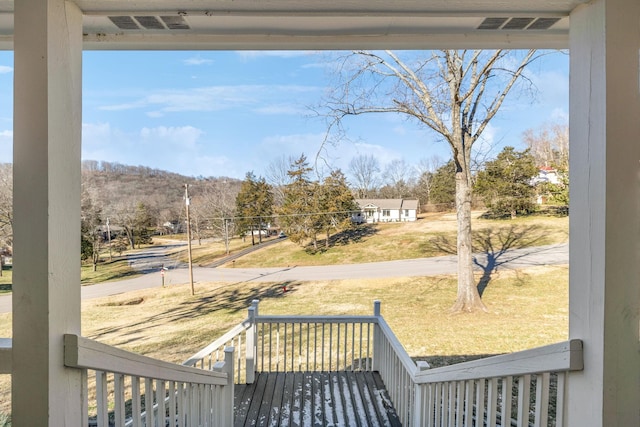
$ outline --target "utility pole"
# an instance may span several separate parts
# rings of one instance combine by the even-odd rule
[[[189,278],[192,296],[195,294],[194,287],[192,265],[192,255],[191,236],[190,215],[189,210],[190,200],[188,192],[188,184],[185,184],[185,193],[186,215],[187,229],[188,251],[188,260]]]

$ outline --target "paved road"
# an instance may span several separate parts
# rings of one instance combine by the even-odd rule
[[[251,282],[273,282],[377,278],[427,276],[455,273],[457,268],[456,255],[448,256],[372,263],[326,266],[304,267],[293,266],[278,268],[211,268],[193,267],[194,282],[222,281],[232,283]],[[476,254],[475,262],[477,270],[517,269],[540,265],[568,264],[568,244],[553,245],[511,250],[499,253],[485,254]],[[82,300],[124,293],[129,291],[162,286],[162,276],[158,270],[135,278],[82,287]],[[165,285],[188,283],[188,268],[170,268],[165,274]],[[11,295],[0,297],[0,313],[11,312]]]

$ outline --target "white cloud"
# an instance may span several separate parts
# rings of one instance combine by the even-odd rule
[[[267,105],[263,107],[253,109],[252,111],[259,114],[272,115],[302,115],[309,114],[309,112],[306,108],[294,105],[288,104],[274,104],[272,105]]]
[[[295,106],[297,96],[316,92],[322,89],[316,86],[292,85],[237,85],[235,86],[214,86],[189,89],[178,89],[160,90],[132,102],[126,102],[99,107],[100,110],[109,111],[120,111],[136,109],[152,109],[145,114],[150,117],[163,117],[166,113],[177,112],[205,112],[227,110],[238,108],[253,108],[254,112],[262,114],[304,114],[303,108]],[[271,100],[278,100],[278,103],[272,103]],[[292,102],[286,102],[289,98]]]
[[[185,65],[195,66],[208,64],[212,64],[214,61],[210,59],[203,58],[199,56],[195,56],[197,57],[192,57],[187,59],[183,61]]]
[[[13,67],[8,66],[4,66],[0,65],[0,74],[5,74],[13,72]]]
[[[140,131],[141,142],[164,148],[175,147],[183,149],[192,149],[196,148],[197,141],[202,136],[203,131],[192,126],[172,127],[159,126],[159,127],[150,128],[144,127]]]

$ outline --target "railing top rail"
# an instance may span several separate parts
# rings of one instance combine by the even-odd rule
[[[377,323],[378,319],[377,317],[369,315],[353,316],[355,315],[343,315],[321,316],[312,315],[300,316],[276,315],[260,315],[256,317],[256,323],[335,323]]]
[[[583,369],[582,341],[575,339],[542,347],[457,364],[419,372],[415,376],[416,383],[420,384],[450,381],[458,381],[532,374],[547,372],[574,371]]]
[[[12,339],[8,338],[0,338],[0,374],[11,374],[12,370]]]
[[[186,366],[192,366],[194,365],[203,358],[207,356],[214,351],[221,347],[234,338],[251,327],[251,318],[247,318],[220,337],[193,355],[182,364]]]
[[[162,361],[123,350],[73,334],[65,334],[64,339],[65,355],[64,353],[65,366],[69,367],[110,372],[134,376],[181,382],[217,385],[227,385],[229,381],[227,373],[208,371]]]

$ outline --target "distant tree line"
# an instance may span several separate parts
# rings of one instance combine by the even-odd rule
[[[373,155],[361,155],[353,158],[348,168],[352,183],[341,170],[335,170],[323,175],[311,166],[304,154],[297,158],[280,157],[267,165],[265,177],[257,177],[249,171],[243,180],[225,177],[194,178],[153,168],[87,160],[82,163],[81,229],[82,233],[81,258],[97,266],[99,255],[109,240],[113,252],[118,253],[151,242],[153,235],[185,232],[185,215],[184,184],[190,184],[191,198],[190,208],[193,238],[199,241],[209,237],[250,236],[254,243],[261,241],[267,228],[284,230],[292,241],[318,248],[320,239],[328,246],[331,234],[351,227],[351,212],[358,209],[355,198],[419,198],[421,206],[451,210],[455,204],[455,162],[444,162],[436,157],[421,160],[416,166],[401,160],[391,161],[383,168]],[[487,208],[490,215],[498,217],[510,217],[534,211],[539,200],[566,209],[568,205],[568,129],[566,125],[553,124],[523,133],[523,141],[527,148],[520,152],[508,146],[493,159],[474,164],[473,182],[476,206]],[[13,217],[12,204],[12,164],[0,164],[0,245],[4,254],[11,254]],[[556,173],[557,182],[537,182],[533,179],[543,165]]]

